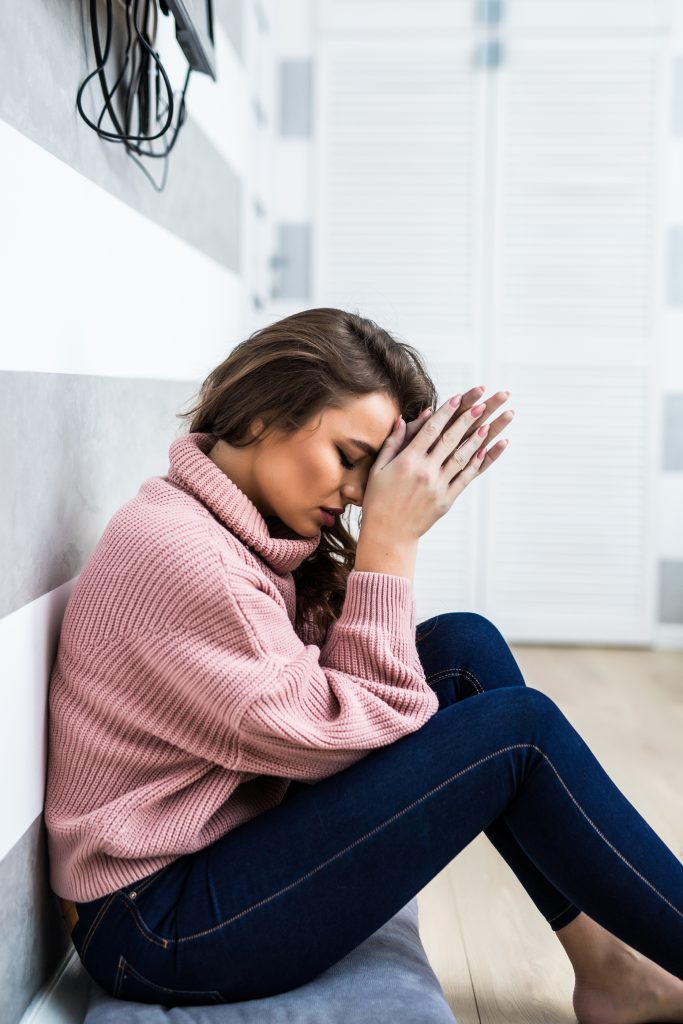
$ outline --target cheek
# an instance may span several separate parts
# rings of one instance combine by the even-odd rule
[[[338,486],[341,469],[339,462],[334,453],[330,454],[312,450],[299,453],[295,459],[290,460],[289,477],[289,487],[295,485],[298,492],[317,496],[321,494],[325,495]]]

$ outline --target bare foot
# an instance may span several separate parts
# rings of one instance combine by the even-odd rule
[[[598,963],[594,963],[590,971],[581,976],[577,973],[573,997],[573,1006],[579,1024],[662,1024],[670,1022],[683,1022],[683,982],[612,935],[613,942]]]

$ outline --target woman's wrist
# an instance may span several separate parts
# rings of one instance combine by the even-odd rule
[[[413,582],[418,540],[413,541],[396,538],[385,530],[380,532],[362,528],[357,544],[354,567],[356,571],[382,572],[389,574],[403,576]]]

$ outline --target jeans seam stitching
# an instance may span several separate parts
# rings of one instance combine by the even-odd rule
[[[162,938],[163,942],[171,941],[177,945],[182,942],[193,941],[210,934],[239,919],[256,909],[270,902],[287,891],[295,887],[371,836],[402,816],[414,807],[462,775],[496,756],[514,749],[524,748],[537,750],[550,766],[573,803],[603,841],[631,870],[677,914],[683,918],[683,912],[676,907],[625,858],[604,835],[583,809],[564,782],[551,760],[535,743],[518,743],[501,748],[467,766],[437,785],[406,807],[372,829],[293,882],[238,913],[210,928],[197,933],[168,940]]]
[[[131,891],[135,891],[138,896],[143,892],[167,870],[176,861],[173,861],[149,877],[144,877],[140,880],[140,884],[137,885],[133,882],[134,889]],[[123,893],[124,895],[128,895],[127,893]]]
[[[676,913],[683,918],[683,912],[672,903],[650,882],[620,853],[600,830],[580,805],[567,786],[552,762],[543,751],[536,747],[548,763],[557,776],[558,780],[581,813],[601,838],[626,865],[672,909]]]
[[[416,643],[421,641],[430,635],[434,631],[438,624],[439,617],[438,614],[435,618],[435,620],[431,626],[426,632],[421,634],[418,637],[416,634]]]
[[[425,678],[428,683],[437,682],[444,678],[451,676],[463,675],[469,679],[477,690],[481,693],[485,692],[484,688],[476,677],[466,669],[458,667],[449,669],[441,670]]]
[[[94,933],[106,911],[111,904],[117,892],[109,894],[109,897],[100,908],[86,935],[81,951],[81,957],[85,958],[87,950],[91,941],[94,936]]]
[[[189,994],[201,996],[211,996],[223,998],[222,993],[217,989],[187,989],[170,987],[156,982],[144,975],[139,971],[121,955],[119,958],[119,962],[117,970],[117,990],[120,994],[122,977],[126,968],[136,980],[149,987],[156,990],[173,995],[180,993],[184,995]]]
[[[545,919],[550,923],[555,920],[561,916],[569,909],[574,909],[574,904],[570,902],[564,907],[563,907],[561,911],[552,917]]]
[[[462,769],[454,775],[445,780],[394,815],[335,854],[303,876],[274,893],[230,918],[202,932],[178,938],[177,942],[189,941],[210,933],[236,920],[262,905],[271,901],[289,889],[294,887],[366,839],[374,833],[379,831],[395,820],[401,817],[411,809],[445,786],[461,775],[491,758],[514,748],[512,746],[498,750]],[[529,744],[518,744],[517,746],[525,747]]]
[[[120,954],[118,962],[114,985],[113,995],[118,998],[120,992],[124,961],[124,956]]]
[[[204,931],[175,939],[176,943],[191,941],[209,934],[242,917],[261,906],[268,903],[283,893],[296,886],[366,839],[374,833],[379,831],[442,788],[468,771],[498,755],[514,749],[531,748],[537,750],[550,766],[570,798],[595,831],[626,865],[668,905],[683,918],[683,912],[677,908],[651,883],[612,845],[586,813],[565,784],[549,757],[534,743],[519,743],[502,748],[474,762],[448,778],[403,809],[320,864],[300,878],[228,919]]]
[[[139,910],[133,907],[124,899],[124,906],[131,916],[135,925],[143,936],[148,941],[166,950],[171,942],[175,941],[171,938],[167,938],[163,936],[159,936],[148,928],[143,919]]]

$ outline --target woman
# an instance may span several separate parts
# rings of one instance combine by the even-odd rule
[[[564,947],[575,970],[574,1008],[582,1024],[683,1020],[683,866],[623,795],[552,699],[526,684],[497,627],[476,613],[445,613],[415,626],[412,581],[418,540],[501,454],[507,441],[497,440],[513,412],[487,420],[508,399],[505,391],[481,403],[482,387],[435,407],[435,389],[418,352],[359,315],[323,307],[297,313],[250,335],[204,381],[187,434],[171,443],[168,476],[148,479],[112,519],[74,587],[65,615],[50,690],[50,740],[46,807],[51,885],[62,901],[75,946],[89,975],[116,998],[174,1005],[237,1001],[281,993],[305,983],[338,961],[402,908],[482,830],[504,857]],[[357,543],[339,517],[349,504],[363,506]]]

